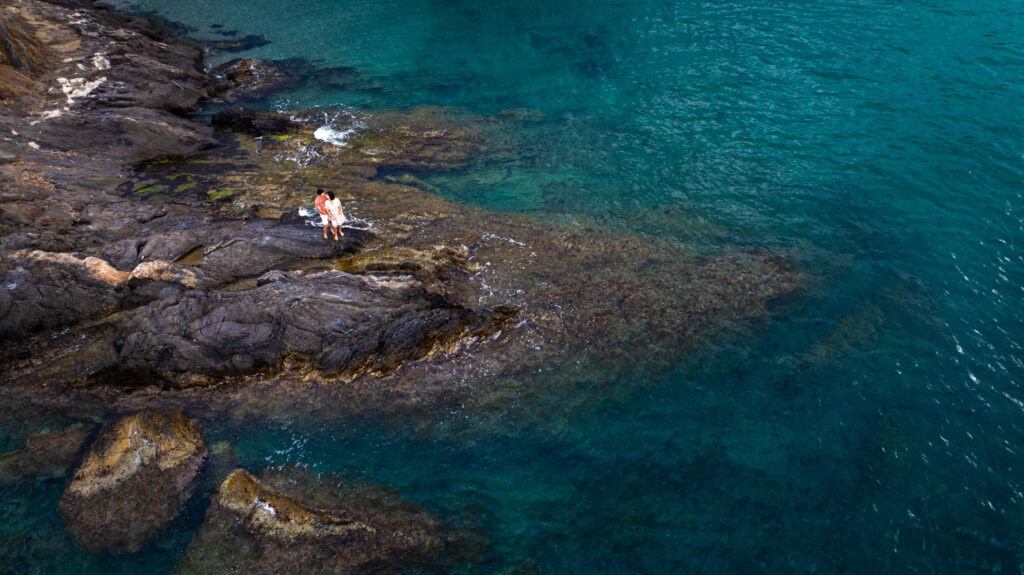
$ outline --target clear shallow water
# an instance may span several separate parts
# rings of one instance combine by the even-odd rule
[[[234,441],[239,462],[250,469],[295,462],[389,484],[449,521],[476,525],[492,542],[491,552],[465,572],[492,573],[528,561],[550,573],[699,572],[1018,572],[1024,564],[1024,307],[1024,127],[1024,7],[990,0],[895,2],[488,2],[311,2],[148,0],[121,4],[185,23],[196,38],[219,39],[210,24],[266,37],[271,43],[241,55],[264,58],[305,57],[321,67],[355,67],[358,85],[304,87],[262,105],[383,108],[439,104],[486,116],[518,108],[523,121],[504,132],[512,153],[429,181],[438,193],[492,209],[566,217],[587,216],[614,228],[720,247],[751,244],[785,251],[809,272],[810,290],[769,324],[749,327],[696,353],[656,380],[603,382],[600,374],[582,374],[569,391],[532,395],[496,414],[435,413],[428,423],[368,419],[330,428],[311,424],[242,429],[207,425],[209,438]],[[88,556],[77,552],[53,510],[63,485],[53,482],[4,491],[0,522],[5,565],[17,572],[169,572],[201,518],[205,503],[199,496],[170,531],[135,557]],[[15,448],[24,429],[3,438]],[[214,65],[237,54],[211,54]]]

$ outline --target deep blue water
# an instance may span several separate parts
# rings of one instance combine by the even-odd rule
[[[126,0],[118,5],[186,24],[196,39],[223,40],[210,25],[266,37],[268,44],[241,54],[262,59],[305,58],[320,68],[355,67],[359,81],[306,86],[259,104],[269,106],[379,109],[441,104],[484,116],[522,108],[534,119],[507,131],[512,156],[428,179],[435,192],[488,209],[565,217],[588,216],[611,228],[718,247],[764,246],[792,256],[810,276],[810,288],[775,318],[704,347],[655,380],[573,386],[573,392],[525,399],[497,414],[435,413],[424,423],[369,418],[340,425],[299,424],[253,428],[207,425],[210,440],[229,439],[245,467],[298,463],[386,483],[452,523],[472,524],[492,542],[491,550],[466,573],[495,573],[525,562],[549,573],[1022,572],[1024,560],[1024,123],[1024,4],[1002,0],[837,1],[534,1]],[[168,533],[134,557],[87,556],[75,550],[53,509],[63,485],[53,482],[4,493],[0,531],[15,572],[169,573],[203,514],[201,497]],[[212,52],[212,65],[239,55]]]

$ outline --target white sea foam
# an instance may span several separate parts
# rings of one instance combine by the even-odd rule
[[[298,215],[305,220],[305,225],[316,227],[320,227],[322,224],[318,213],[314,210],[304,207],[298,207]]]
[[[486,240],[494,239],[504,241],[517,246],[525,247],[525,243],[518,241],[514,239],[500,236],[490,233],[485,233],[482,237]]]
[[[339,146],[345,146],[349,138],[356,133],[356,127],[351,128],[339,131],[329,126],[323,126],[314,131],[314,138]]]

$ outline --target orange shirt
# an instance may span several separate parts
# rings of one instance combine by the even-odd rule
[[[328,199],[328,195],[325,193],[317,195],[315,202],[315,206],[320,214],[326,215],[327,211],[325,205]]]

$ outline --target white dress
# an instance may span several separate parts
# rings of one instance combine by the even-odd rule
[[[325,204],[326,209],[334,226],[341,226],[345,223],[346,219],[343,214],[342,206],[339,197],[332,200],[328,200]]]

